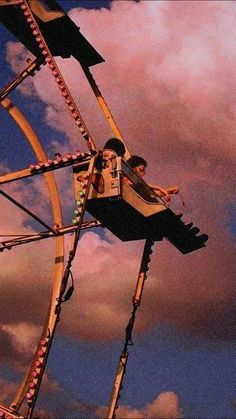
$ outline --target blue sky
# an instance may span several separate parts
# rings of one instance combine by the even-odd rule
[[[167,322],[158,327],[154,326],[137,336],[134,330],[134,346],[130,348],[130,355],[120,403],[134,408],[141,409],[154,400],[160,392],[173,391],[178,395],[185,418],[236,418],[236,410],[233,403],[236,398],[236,354],[235,343],[191,334],[186,330],[182,330]],[[59,382],[63,390],[59,395],[41,394],[38,401],[38,406],[45,407],[59,415],[66,405],[68,409],[64,414],[69,418],[91,417],[98,406],[107,405],[120,352],[122,348],[124,336],[102,344],[68,336],[59,329],[54,341],[48,363],[48,368],[53,379]],[[17,170],[26,166],[35,158],[25,143],[24,138],[2,110],[0,114],[1,132],[1,162],[6,163],[11,170]],[[18,90],[10,96],[27,113],[31,110],[30,121],[37,131],[45,146],[50,148],[47,143],[47,138],[56,138],[62,145],[66,140],[65,135],[46,125],[44,119],[45,104],[38,97],[30,98],[22,95]],[[0,51],[1,73],[1,88],[15,75],[6,62],[6,42],[16,40],[1,25],[0,32],[1,47]],[[66,12],[75,7],[98,9],[102,7],[108,8],[112,5],[110,1],[97,1],[57,0]],[[1,376],[9,382],[18,381],[19,375],[10,364],[1,367]],[[82,403],[80,409],[74,409],[69,405],[78,400]],[[67,316],[67,304],[63,308],[63,315]],[[145,298],[140,310],[145,312]],[[233,223],[230,228],[234,234]],[[139,322],[139,313],[136,321]]]
[[[234,384],[235,380],[231,370],[235,368],[235,350],[234,345],[219,344],[190,336],[167,326],[159,328],[135,338],[135,346],[130,349],[130,357],[120,403],[143,409],[147,402],[152,402],[156,395],[156,391],[167,391],[171,389],[179,395],[186,417],[212,417],[216,418],[221,417],[234,418],[235,414],[231,404],[234,399]],[[69,343],[59,339],[61,374],[65,368],[68,372],[68,377],[64,382],[67,390],[84,401],[90,393],[89,401],[93,399],[93,403],[100,405],[106,400],[112,381],[111,377],[115,368],[120,348],[118,342],[108,345],[90,345],[81,342],[79,354],[77,344]],[[68,357],[71,361],[71,372],[68,371]],[[55,369],[57,361],[56,357],[51,362]],[[81,371],[80,364],[87,367],[85,371]],[[81,374],[81,382],[77,381],[78,373]],[[70,386],[77,380],[76,385]],[[96,395],[95,388],[99,389]],[[232,360],[232,364],[227,361]]]

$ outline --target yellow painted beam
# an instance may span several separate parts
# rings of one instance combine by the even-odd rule
[[[46,332],[53,336],[57,321],[57,316],[55,313],[55,307],[57,303],[57,299],[60,293],[61,284],[64,268],[64,236],[55,237],[55,255],[54,278],[48,314],[44,327],[42,338]],[[13,119],[24,134],[38,160],[47,161],[47,157],[42,147],[38,137],[25,117],[15,105],[8,99],[1,100],[1,105],[9,114]],[[52,173],[45,173],[44,176],[47,186],[50,198],[54,222],[58,227],[62,227],[62,216],[59,196],[55,180]],[[28,371],[25,378],[20,387],[12,405],[17,412],[24,399],[26,393],[32,367],[32,365]],[[10,177],[11,173],[4,176]],[[19,174],[23,174],[20,170]]]

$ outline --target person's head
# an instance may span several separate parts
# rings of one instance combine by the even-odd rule
[[[125,147],[123,143],[120,139],[116,138],[110,138],[105,144],[103,150],[103,158],[104,160],[108,160],[118,156],[122,158],[125,153]]]
[[[146,160],[139,156],[135,155],[132,155],[127,161],[127,162],[131,168],[135,171],[137,175],[141,177],[145,175],[146,174],[146,170],[147,164]]]

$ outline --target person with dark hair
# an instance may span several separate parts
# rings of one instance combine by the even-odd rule
[[[137,174],[141,177],[145,175],[146,173],[146,171],[147,163],[145,159],[139,156],[135,155],[132,155],[127,161],[127,162],[131,168],[133,168],[136,173]]]
[[[116,157],[123,157],[126,151],[125,146],[121,140],[117,138],[110,138],[105,144],[102,151],[97,158],[95,165],[96,169],[101,170],[108,167],[112,170],[116,165],[116,160],[115,162]],[[100,177],[97,173],[93,173],[92,178],[92,184],[96,190],[99,188],[99,179],[101,179],[101,174]],[[81,171],[77,179],[80,183],[84,184],[87,177],[87,171]]]
[[[129,165],[134,171],[138,176],[142,177],[146,174],[146,170],[147,164],[146,160],[140,156],[134,155],[127,160],[127,162]],[[156,195],[164,200],[164,201],[169,202],[170,200],[170,194],[178,194],[179,192],[179,187],[177,186],[170,187],[166,188],[165,189],[158,185],[156,185],[148,184],[150,188],[154,191],[155,195]]]
[[[105,144],[103,148],[103,159],[105,160],[109,160],[114,158],[118,156],[121,157],[123,157],[125,153],[126,150],[124,145],[122,141],[120,139],[116,138],[110,138]]]

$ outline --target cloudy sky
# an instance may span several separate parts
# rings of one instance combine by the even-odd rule
[[[100,1],[58,0],[60,4],[80,28],[82,33],[105,59],[105,63],[93,67],[92,71],[133,154],[141,154],[148,162],[147,180],[164,186],[179,185],[186,205],[183,209],[179,196],[172,197],[172,207],[176,212],[184,211],[184,219],[195,223],[209,238],[206,248],[184,256],[166,242],[156,244],[141,307],[138,314],[134,334],[134,347],[130,348],[130,356],[117,416],[131,418],[236,418],[235,280],[235,213],[236,57],[236,4],[232,1]],[[128,319],[142,252],[143,243],[123,243],[107,231],[96,230],[82,234],[73,268],[76,288],[72,299],[64,305],[62,317],[49,359],[47,372],[37,406],[41,418],[69,417],[74,418],[103,417],[107,405]],[[18,247],[1,254],[1,302],[0,333],[1,337],[0,402],[9,403],[15,394],[19,383],[31,359],[45,316],[49,299],[53,268],[53,243],[46,241]],[[56,153],[86,148],[46,67],[34,77],[29,79],[10,96],[26,115],[37,133],[49,157]],[[112,134],[101,113],[77,61],[57,59],[58,64],[74,96],[94,140],[100,149]],[[0,108],[1,138],[1,174],[27,167],[35,158],[24,138],[4,110]],[[49,198],[42,178],[15,182],[3,188],[50,223]],[[22,69],[29,54],[2,25],[0,29],[1,88]],[[19,210],[1,197],[1,234],[42,230]],[[70,222],[74,207],[70,169],[56,173],[59,187],[65,223]],[[72,238],[68,237],[66,243],[66,250]]]

